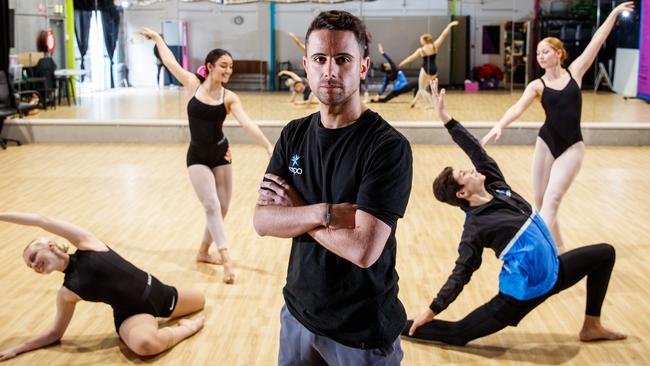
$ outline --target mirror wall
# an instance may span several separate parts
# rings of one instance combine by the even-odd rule
[[[80,69],[83,60],[84,75],[76,77],[77,93],[83,96],[104,97],[110,102],[81,103],[71,117],[181,120],[186,118],[185,105],[189,97],[177,80],[157,60],[153,51],[154,43],[141,36],[140,31],[146,27],[162,34],[180,65],[193,72],[201,66],[207,53],[214,48],[222,48],[233,54],[234,72],[227,87],[239,94],[249,115],[256,121],[287,121],[314,111],[316,105],[290,103],[292,84],[291,77],[278,75],[283,69],[304,78],[301,44],[312,19],[322,10],[344,9],[363,18],[372,36],[370,52],[373,65],[364,87],[370,99],[381,91],[387,94],[392,90],[382,88],[384,59],[377,46],[380,42],[386,54],[398,65],[421,47],[420,37],[428,33],[435,42],[451,21],[459,21],[436,50],[437,75],[442,85],[470,97],[451,105],[465,120],[496,121],[521,95],[526,85],[543,74],[535,58],[536,44],[546,36],[555,36],[563,41],[569,53],[568,64],[583,51],[598,25],[602,23],[617,2],[601,0],[484,0],[480,1],[414,0],[338,1],[267,1],[97,0],[81,1],[61,0],[14,0],[9,3],[15,14],[15,32],[13,54],[18,55],[38,51],[35,40],[43,30],[53,30],[57,44],[52,55],[60,68]],[[613,79],[617,49],[638,44],[638,15],[633,15],[617,27],[583,81],[583,121],[596,121],[608,116],[594,89],[597,81],[601,91],[608,90],[606,82]],[[410,109],[412,94],[405,94],[381,106],[388,120],[427,120],[434,117],[421,100]],[[423,63],[422,57],[417,57],[401,68],[408,82],[417,84]],[[534,103],[520,120],[543,121],[543,112],[539,103]],[[71,16],[75,20],[76,34],[66,27]],[[106,16],[108,6],[114,9],[113,17]],[[108,52],[113,44],[112,65]],[[72,53],[63,46],[72,44]],[[479,94],[469,94],[480,88]]]

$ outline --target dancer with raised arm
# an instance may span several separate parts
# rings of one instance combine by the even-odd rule
[[[623,11],[634,11],[634,3],[630,1],[617,6],[598,29],[582,54],[575,59],[566,69],[562,65],[568,56],[561,41],[553,37],[544,38],[537,46],[537,61],[544,70],[544,76],[529,83],[518,102],[509,108],[500,120],[480,141],[484,146],[493,139],[497,142],[503,130],[522,114],[533,102],[537,96],[541,96],[541,102],[547,117],[539,132],[535,147],[532,167],[534,202],[543,219],[549,227],[560,254],[566,250],[557,219],[560,203],[579,172],[583,161],[585,148],[580,126],[582,103],[581,88],[582,78],[593,62],[616,22],[617,18]]]
[[[486,152],[477,139],[444,110],[445,89],[438,93],[437,79],[431,86],[438,115],[454,141],[469,157],[474,167],[470,169],[444,168],[433,183],[433,193],[437,200],[460,208],[464,211],[465,219],[456,261],[451,274],[428,308],[413,320],[408,322],[402,333],[403,337],[424,341],[435,341],[461,346],[475,339],[495,333],[509,326],[515,326],[530,312],[550,297],[574,285],[587,276],[585,315],[579,339],[584,341],[625,339],[625,335],[604,328],[601,323],[601,312],[615,260],[615,247],[605,243],[586,246],[566,252],[558,257],[553,240],[544,221],[530,204],[510,187],[497,164]],[[499,277],[499,294],[457,322],[433,319],[454,301],[481,265],[483,251],[488,247],[503,263]]]
[[[427,90],[430,81],[437,78],[437,72],[436,57],[442,44],[449,34],[452,28],[458,25],[459,21],[451,21],[434,42],[432,35],[428,33],[421,35],[420,40],[421,47],[417,49],[408,57],[399,63],[398,68],[401,69],[406,65],[422,57],[423,63],[420,69],[418,84],[418,90],[416,95],[410,103],[410,107],[414,106],[419,98],[423,98],[427,106],[430,106],[432,102],[430,93]]]
[[[145,28],[142,34],[148,39],[155,41],[164,64],[181,83],[191,97],[187,105],[191,140],[187,155],[187,165],[191,183],[205,211],[206,225],[196,261],[224,265],[224,282],[230,284],[234,283],[235,277],[232,262],[228,253],[224,221],[232,195],[232,182],[231,155],[228,141],[223,131],[223,124],[227,114],[231,113],[247,133],[255,139],[266,151],[269,156],[273,153],[273,146],[246,113],[237,94],[225,88],[223,84],[227,83],[233,71],[233,59],[229,52],[222,49],[215,49],[209,52],[200,73],[195,74],[183,69],[158,33]],[[212,241],[216,246],[221,258],[214,258],[209,252]]]

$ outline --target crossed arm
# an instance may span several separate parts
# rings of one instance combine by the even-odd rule
[[[306,205],[300,194],[280,177],[272,174],[266,174],[259,191],[259,195],[254,216],[254,225],[258,234],[262,236],[267,235],[286,238],[309,234],[321,245],[335,254],[362,268],[367,268],[373,265],[379,258],[389,237],[391,230],[389,226],[372,215],[362,210],[357,210],[356,205],[347,203],[331,205],[323,203]],[[327,226],[327,217],[328,205],[330,213],[330,224]]]

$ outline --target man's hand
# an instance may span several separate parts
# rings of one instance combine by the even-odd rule
[[[413,336],[413,335],[416,330],[416,329],[425,324],[431,322],[434,318],[436,314],[430,309],[428,307],[428,309],[419,315],[415,318],[414,317],[413,323],[411,327],[408,332],[409,336]]]
[[[257,202],[258,205],[266,206],[270,205],[291,207],[304,206],[305,202],[301,195],[283,179],[276,175],[270,173],[266,173],[258,191],[259,194]]]

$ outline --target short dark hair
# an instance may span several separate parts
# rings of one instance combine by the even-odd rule
[[[327,30],[350,31],[353,33],[362,51],[363,57],[369,57],[369,52],[370,34],[367,32],[366,27],[362,20],[346,11],[333,10],[331,11],[321,12],[311,23],[306,34],[305,44],[308,44],[310,35],[313,31],[325,29]]]
[[[463,207],[467,207],[468,203],[466,200],[458,198],[455,194],[463,188],[456,180],[453,175],[453,168],[447,165],[436,178],[433,183],[433,192],[436,199],[441,202],[447,203],[454,206]]]

